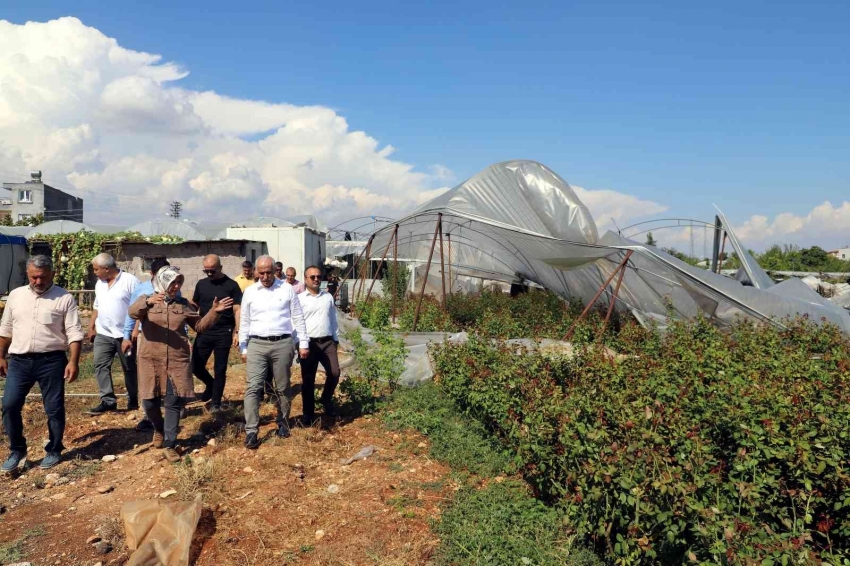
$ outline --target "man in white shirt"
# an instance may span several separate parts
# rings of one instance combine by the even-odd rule
[[[305,271],[305,282],[306,290],[298,295],[305,321],[306,328],[309,339],[308,356],[301,361],[302,381],[303,423],[308,426],[315,420],[314,407],[315,378],[318,365],[321,364],[326,374],[325,383],[320,400],[326,416],[331,417],[335,416],[335,408],[333,404],[333,398],[340,374],[337,350],[339,335],[336,311],[333,295],[320,289],[321,281],[321,270],[315,266],[310,266]]]
[[[97,416],[117,409],[117,399],[114,391],[111,367],[114,357],[118,355],[124,374],[128,400],[128,411],[139,410],[138,385],[135,352],[131,351],[125,353],[122,347],[124,336],[124,326],[132,294],[139,282],[136,277],[119,269],[112,255],[101,253],[92,260],[93,271],[98,278],[95,288],[95,299],[88,337],[94,344],[94,360],[95,374],[100,392],[101,403],[86,413]]]
[[[248,287],[243,294],[240,316],[239,343],[243,359],[247,362],[247,381],[244,402],[244,409],[246,437],[245,446],[250,449],[258,449],[259,406],[263,396],[264,379],[268,368],[272,368],[278,408],[277,424],[279,437],[285,438],[290,435],[288,420],[291,401],[290,370],[294,353],[293,336],[296,332],[299,337],[299,354],[302,359],[308,356],[308,343],[304,319],[298,298],[290,284],[275,278],[274,259],[269,256],[261,256],[256,263],[259,282]]]

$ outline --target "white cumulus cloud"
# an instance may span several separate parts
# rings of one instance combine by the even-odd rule
[[[29,169],[42,169],[46,180],[62,188],[72,189],[86,199],[86,220],[128,224],[165,213],[171,200],[182,200],[186,214],[196,219],[235,220],[257,214],[274,215],[315,214],[331,222],[363,211],[397,216],[419,204],[421,194],[443,187],[451,172],[439,165],[423,173],[392,157],[393,149],[361,131],[352,131],[345,119],[330,108],[231,98],[211,91],[199,92],[179,87],[188,71],[153,54],[131,50],[75,18],[69,17],[42,23],[15,24],[0,20],[0,171],[24,176]]]
[[[780,213],[772,219],[762,215],[754,215],[739,226],[734,227],[736,235],[748,246],[756,250],[761,250],[774,244],[793,244],[805,247],[819,245],[826,248],[843,247],[850,243],[850,202],[845,201],[836,207],[829,200],[811,209],[806,215],[800,215],[789,213]]]
[[[347,120],[328,107],[292,105],[277,101],[235,99],[212,91],[194,91],[180,86],[190,71],[157,55],[123,48],[118,41],[70,16],[48,22],[19,25],[0,20],[0,175],[24,177],[29,169],[43,169],[46,181],[85,197],[87,222],[126,225],[164,215],[173,199],[182,201],[186,216],[196,220],[234,221],[255,215],[280,216],[314,214],[330,225],[363,214],[399,217],[460,181],[450,169],[436,163],[420,170],[393,157],[395,147],[383,144],[363,131],[350,130]],[[662,205],[610,190],[593,191],[575,187],[604,231],[613,217],[620,225],[666,210]]]

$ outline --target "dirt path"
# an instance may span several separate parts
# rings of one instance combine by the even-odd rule
[[[178,491],[171,498],[190,499],[201,493],[205,508],[193,542],[190,563],[199,565],[332,564],[426,564],[438,542],[429,530],[429,519],[439,516],[439,505],[457,487],[448,480],[448,468],[427,458],[426,440],[416,434],[388,434],[374,418],[367,417],[305,428],[295,425],[291,439],[276,439],[272,405],[263,404],[260,437],[266,440],[257,452],[242,447],[241,397],[244,386],[244,366],[231,366],[226,397],[231,401],[228,411],[215,418],[199,403],[190,404],[179,438],[185,458],[181,465],[168,464],[150,444],[150,434],[133,431],[137,415],[119,412],[94,419],[81,413],[97,399],[68,398],[65,461],[49,473],[33,467],[17,478],[0,478],[0,562],[19,557],[36,565],[120,564],[128,560],[118,513],[123,502],[156,498],[169,489]],[[25,419],[31,462],[41,459],[41,439],[46,437],[46,421],[38,398],[26,406]],[[344,467],[339,461],[372,444],[379,450],[371,457]],[[96,535],[114,544],[114,549],[103,555],[87,540]],[[294,402],[292,416],[301,416],[301,395]],[[117,456],[114,462],[101,461],[107,455]],[[97,488],[113,487],[103,495]],[[293,382],[301,382],[296,369]]]

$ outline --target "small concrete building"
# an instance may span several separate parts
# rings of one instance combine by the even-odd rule
[[[5,197],[0,199],[0,214],[9,216],[12,222],[17,222],[43,213],[45,221],[60,220],[72,220],[78,222],[83,222],[83,199],[75,197],[42,182],[41,171],[32,171],[31,180],[21,183],[3,183],[3,188],[11,192],[0,196]]]
[[[184,296],[191,298],[198,280],[207,277],[203,272],[203,258],[209,254],[217,254],[221,259],[223,272],[233,279],[241,273],[241,263],[247,259],[252,260],[266,252],[264,243],[246,240],[213,240],[211,241],[189,241],[171,244],[156,244],[137,242],[123,243],[119,252],[106,248],[107,253],[112,253],[121,269],[134,275],[142,281],[150,280],[149,271],[151,262],[157,258],[166,257],[171,265],[179,267],[185,279],[182,291]]]
[[[216,254],[220,257],[224,273],[234,279],[241,271],[241,263],[247,259],[254,261],[258,257],[266,252],[266,245],[262,242],[243,240],[210,240],[208,241],[187,241],[178,243],[158,244],[146,242],[134,242],[108,243],[104,245],[104,251],[114,256],[120,269],[132,274],[142,281],[150,280],[149,271],[151,262],[158,258],[166,258],[172,265],[180,268],[185,280],[182,291],[184,296],[191,298],[198,281],[206,276],[203,272],[203,258],[209,254]],[[32,241],[32,254],[44,253],[48,255],[52,252],[46,242]],[[85,289],[93,289],[96,279],[91,271]]]

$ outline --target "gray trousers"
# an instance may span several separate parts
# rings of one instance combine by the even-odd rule
[[[185,401],[174,393],[172,381],[169,377],[167,381],[166,395],[142,400],[142,406],[147,417],[153,425],[155,430],[164,435],[163,448],[171,448],[175,446],[179,429],[180,415]],[[163,418],[163,408],[165,414]]]
[[[293,396],[290,384],[290,376],[293,357],[293,343],[291,337],[280,341],[273,342],[253,339],[249,340],[247,356],[247,379],[244,403],[245,428],[246,433],[257,432],[259,425],[259,407],[264,395],[264,382],[267,371],[271,367],[275,392],[274,396],[278,410],[277,419],[277,425],[286,424],[289,415],[291,400]]]
[[[135,351],[129,356],[125,356],[121,349],[122,338],[114,338],[103,335],[97,333],[93,346],[95,374],[99,389],[102,402],[108,405],[115,406],[117,401],[113,386],[112,365],[114,357],[118,355],[124,374],[129,406],[138,405],[138,384]]]

